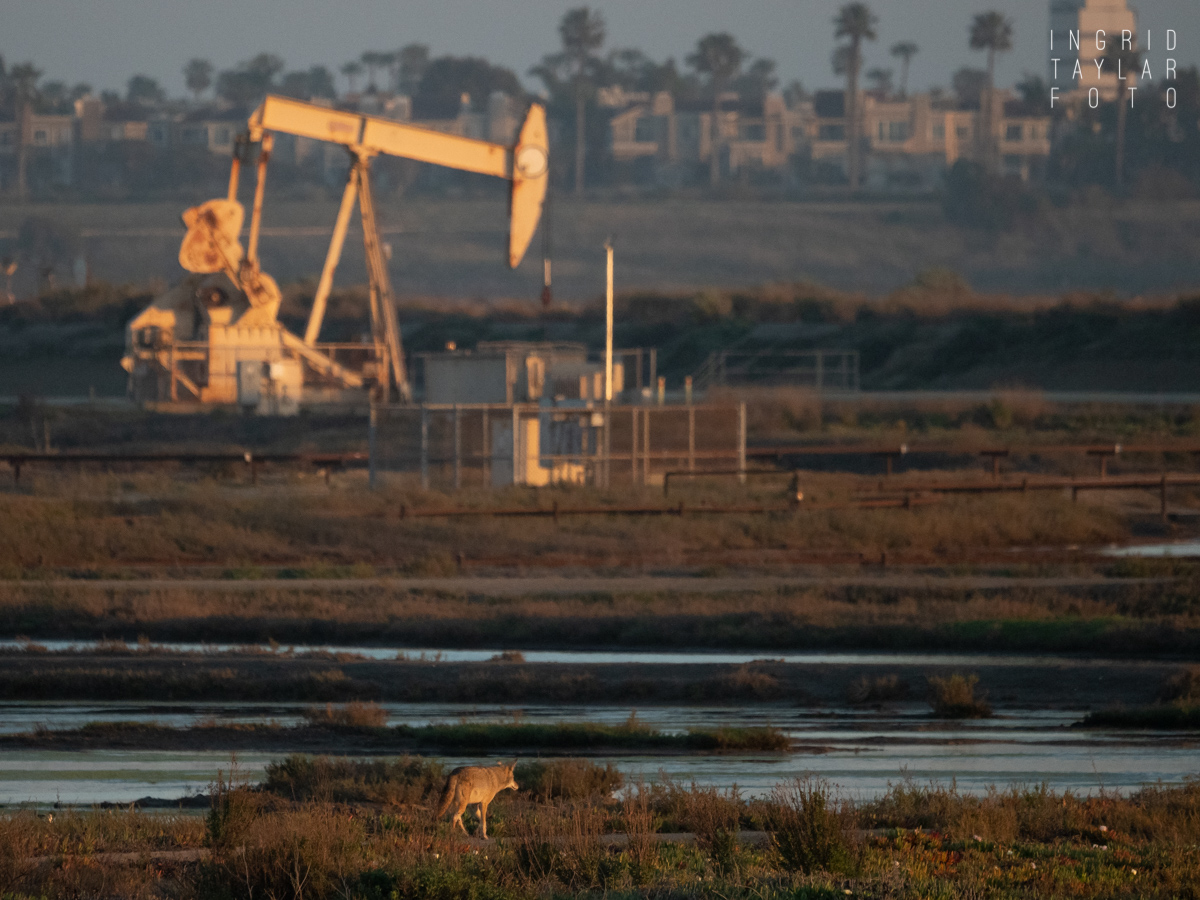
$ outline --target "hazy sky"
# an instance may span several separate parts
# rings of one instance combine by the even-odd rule
[[[184,92],[180,68],[189,57],[206,57],[223,69],[264,50],[280,55],[292,69],[320,63],[334,69],[367,49],[389,50],[410,42],[428,43],[434,54],[483,55],[524,75],[540,56],[557,46],[557,19],[579,0],[207,0],[0,0],[0,52],[8,63],[32,60],[52,79],[89,83],[98,89],[122,88],[131,75],[142,72],[160,80],[173,95]],[[843,0],[593,0],[609,24],[609,46],[637,46],[658,59],[672,56],[681,61],[704,32],[731,31],[751,54],[775,58],[784,81],[797,77],[810,89],[839,83],[831,73],[832,16]],[[922,48],[912,67],[911,86],[948,85],[953,70],[964,65],[981,65],[983,57],[965,47],[970,16],[986,8],[997,8],[1015,20],[1015,48],[1000,59],[998,82],[1011,85],[1025,70],[1045,74],[1049,0],[872,0],[880,20],[878,41],[867,48],[867,66],[895,66],[886,49],[899,40],[915,40]],[[1157,51],[1166,28],[1179,32],[1178,64],[1200,64],[1200,0],[1143,0],[1137,6],[1140,30],[1153,29]]]

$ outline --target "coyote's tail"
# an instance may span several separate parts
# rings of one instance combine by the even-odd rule
[[[439,802],[439,807],[435,817],[439,818],[442,817],[449,810],[454,796],[458,778],[456,774],[448,777]]]

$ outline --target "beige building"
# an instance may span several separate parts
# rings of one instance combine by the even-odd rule
[[[1062,96],[1097,89],[1102,100],[1111,101],[1117,96],[1117,74],[1112,63],[1103,58],[1114,43],[1119,45],[1123,37],[1131,39],[1137,47],[1137,28],[1135,12],[1128,8],[1126,0],[1052,0],[1050,8],[1050,42],[1048,69],[1051,86],[1059,88]]]
[[[615,87],[601,93],[601,105],[615,110],[610,123],[611,150],[615,161],[625,163],[643,159],[666,165],[681,163],[708,163],[713,152],[712,108],[678,108],[670,93],[660,92],[653,95],[623,92]],[[803,139],[803,111],[789,109],[781,95],[772,94],[755,104],[740,102],[736,94],[723,96],[719,122],[719,148],[722,170],[729,175],[749,169],[784,169],[799,148],[797,141]]]

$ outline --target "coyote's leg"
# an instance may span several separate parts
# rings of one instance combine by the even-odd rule
[[[452,820],[452,833],[456,826],[466,836],[468,833],[462,820],[462,816],[468,807],[464,803],[461,807],[457,808]]]
[[[483,839],[487,840],[487,801],[479,802],[480,828],[480,834]]]

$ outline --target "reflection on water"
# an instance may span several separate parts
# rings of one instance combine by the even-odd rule
[[[1129,791],[1159,780],[1176,782],[1200,770],[1195,736],[1070,730],[1083,713],[1055,711],[1019,711],[993,719],[962,723],[932,722],[924,708],[914,705],[884,712],[760,707],[749,709],[713,708],[638,708],[637,719],[666,732],[718,726],[776,725],[799,743],[798,751],[787,755],[668,757],[620,755],[609,757],[626,775],[654,780],[662,776],[720,786],[738,785],[748,796],[766,793],[779,781],[809,772],[828,779],[856,798],[875,796],[907,777],[919,782],[955,780],[961,791],[981,792],[991,785],[1038,784],[1085,793],[1107,790]],[[212,751],[60,751],[0,750],[0,803],[89,804],[102,801],[127,802],[147,796],[176,798],[205,790],[220,768],[229,771],[231,754]],[[155,721],[183,726],[203,721],[236,722],[274,720],[286,725],[300,720],[303,707],[295,704],[40,704],[0,703],[0,730],[10,733],[40,725],[66,729],[97,720]],[[392,724],[488,720],[624,722],[634,711],[630,708],[593,708],[578,706],[493,706],[384,704]],[[239,753],[238,768],[252,781],[261,777],[267,763],[282,753]],[[470,761],[457,756],[445,758],[448,766]]]
[[[1171,558],[1200,557],[1200,541],[1185,541],[1172,543],[1140,545],[1126,547],[1114,548],[1105,551],[1105,555],[1117,557],[1166,557]]]

